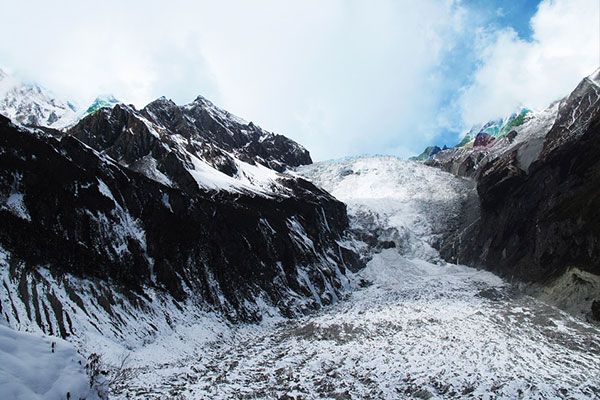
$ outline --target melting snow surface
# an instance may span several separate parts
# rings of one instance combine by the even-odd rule
[[[444,263],[429,244],[438,230],[457,210],[457,205],[467,189],[465,183],[447,174],[420,164],[388,158],[365,158],[317,164],[299,171],[347,202],[354,227],[376,229],[374,222],[384,231],[393,228],[406,234],[400,237],[412,245],[382,250],[373,256],[366,268],[350,278],[355,289],[350,297],[313,315],[293,320],[277,320],[258,325],[233,328],[176,360],[160,363],[160,357],[150,352],[137,351],[151,367],[139,368],[137,376],[127,389],[113,394],[118,398],[154,398],[175,397],[183,399],[280,398],[308,399],[327,398],[345,399],[462,398],[582,398],[600,398],[600,330],[540,301],[521,295],[508,284],[491,273]],[[362,213],[370,213],[372,218],[358,217]]]

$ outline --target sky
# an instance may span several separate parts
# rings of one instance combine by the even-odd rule
[[[184,105],[201,94],[219,106],[270,131],[290,137],[307,147],[315,161],[364,154],[389,154],[404,157],[420,153],[428,144],[455,145],[472,125],[507,115],[524,107],[537,110],[568,94],[582,78],[600,67],[600,0],[371,0],[315,0],[127,1],[105,0],[101,2],[19,0],[2,4],[3,22],[0,26],[0,68],[24,80],[36,82],[85,109],[98,94],[110,94],[139,108],[162,95]]]

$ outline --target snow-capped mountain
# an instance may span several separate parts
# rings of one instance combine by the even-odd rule
[[[167,186],[187,190],[195,190],[198,186],[204,190],[223,190],[234,193],[251,193],[269,196],[292,196],[294,191],[285,184],[289,177],[281,174],[287,167],[292,167],[311,162],[309,154],[302,146],[282,136],[270,133],[252,123],[248,123],[218,108],[206,99],[199,97],[192,103],[180,107],[165,98],[157,99],[138,112],[133,106],[118,104],[111,109],[104,108],[86,117],[67,133],[71,135],[123,165]]]
[[[503,137],[490,135],[477,146],[477,139],[485,137],[479,134],[472,139],[472,145],[439,152],[424,162],[461,176],[470,177],[476,183],[477,199],[465,203],[462,228],[443,245],[442,252],[446,259],[487,268],[503,276],[533,284],[537,294],[572,312],[591,319],[600,320],[600,272],[597,261],[600,257],[600,239],[597,228],[600,224],[598,213],[600,206],[597,189],[600,185],[598,160],[600,160],[600,83],[598,70],[580,83],[570,95],[539,112],[527,112],[490,127],[509,132]]]
[[[0,71],[0,114],[4,115],[16,123],[24,125],[49,127],[59,129],[63,128],[76,122],[78,118],[77,110],[74,105],[65,100],[60,99],[51,92],[35,84],[27,84],[19,81],[1,70]]]
[[[312,162],[309,153],[299,144],[239,119],[201,97],[183,107],[161,97],[141,110],[121,104],[95,111],[65,132],[18,128],[2,117],[0,121],[0,245],[2,281],[0,300],[4,317],[14,328],[34,330],[65,337],[84,345],[138,347],[158,336],[200,321],[209,314],[232,321],[256,321],[266,316],[299,315],[340,300],[349,290],[347,270],[361,268],[359,257],[344,242],[348,225],[345,205],[299,176],[283,172],[286,168]]]
[[[598,397],[598,329],[535,299],[518,295],[517,287],[491,273],[458,264],[463,263],[492,270],[508,279],[540,285],[537,295],[590,320],[600,320],[598,217],[600,99],[597,73],[584,80],[569,97],[541,112],[527,111],[475,128],[458,149],[428,148],[421,163],[388,157],[362,157],[312,164],[309,153],[301,145],[238,118],[201,97],[183,107],[161,97],[140,110],[109,97],[98,98],[77,124],[61,131],[19,126],[0,116],[0,315],[12,329],[35,332],[36,339],[0,327],[1,366],[19,369],[15,357],[36,357],[57,371],[43,368],[39,377],[61,393],[91,397],[81,367],[84,362],[65,342],[57,345],[57,357],[47,354],[48,334],[68,339],[81,351],[101,353],[113,364],[108,374],[119,373],[119,360],[132,359],[126,383],[109,387],[116,398],[312,398],[453,398],[462,396],[515,398]],[[23,393],[34,379],[26,372],[11,375]],[[13,339],[28,345],[30,350],[3,345]],[[74,380],[62,382],[67,373]]]
[[[98,96],[92,103],[85,111],[84,116],[90,114],[94,113],[98,111],[102,108],[112,108],[113,106],[122,102],[116,99],[113,95],[110,94],[106,95]]]

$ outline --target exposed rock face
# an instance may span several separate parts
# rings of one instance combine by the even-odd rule
[[[466,150],[462,148],[455,148],[437,153],[435,156],[426,160],[424,164],[439,168],[447,172],[453,173],[458,176],[472,178],[477,174],[480,166],[487,157],[487,152],[480,149],[470,149]]]
[[[592,311],[592,316],[596,321],[600,321],[600,300],[595,300],[592,302],[591,313]]]
[[[64,336],[71,333],[63,311],[71,307],[82,309],[93,324],[99,324],[94,313],[88,313],[78,301],[70,302],[74,297],[91,296],[81,291],[72,298],[65,287],[48,287],[44,270],[55,276],[69,276],[103,282],[111,287],[107,299],[121,292],[121,298],[144,302],[156,293],[166,293],[181,308],[184,302],[218,310],[232,320],[260,320],[262,307],[276,307],[285,315],[297,314],[337,300],[346,290],[345,259],[355,260],[355,254],[339,245],[348,223],[345,205],[305,180],[268,169],[258,163],[280,169],[311,161],[307,151],[287,138],[270,134],[251,124],[246,125],[214,108],[208,110],[204,99],[182,108],[161,99],[139,112],[121,105],[90,115],[65,135],[18,129],[5,118],[0,118],[0,254],[11,268],[0,297],[5,318],[16,325],[26,319],[45,330]],[[41,296],[40,290],[46,291],[48,320],[63,322],[48,325],[34,317],[32,293]],[[125,317],[107,311],[114,324],[124,324]],[[115,306],[113,300],[96,300],[108,310]]]
[[[490,269],[503,276],[521,281],[550,285],[572,268],[595,275],[600,275],[600,170],[600,88],[591,78],[586,78],[567,99],[560,104],[556,119],[549,131],[543,132],[544,140],[533,139],[508,148],[497,157],[484,159],[480,162],[475,176],[480,204],[480,219],[448,241],[441,252],[447,259]],[[589,308],[596,296],[600,301],[600,294],[597,287],[585,297]]]
[[[494,137],[484,132],[482,132],[477,135],[474,141],[474,147],[487,147],[494,143],[496,140]]]

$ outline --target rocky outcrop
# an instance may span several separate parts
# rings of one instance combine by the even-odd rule
[[[491,145],[496,141],[495,137],[492,136],[484,132],[480,132],[476,137],[473,144],[473,147],[487,147]]]
[[[465,149],[456,147],[456,148],[437,153],[434,157],[425,160],[424,164],[434,167],[439,168],[445,171],[461,177],[472,178],[476,175],[487,156],[487,152],[479,150]]]
[[[440,147],[436,146],[428,146],[420,155],[409,158],[414,161],[424,161],[431,158],[432,157],[437,154],[442,150]],[[444,150],[447,150],[446,149],[444,145]]]

